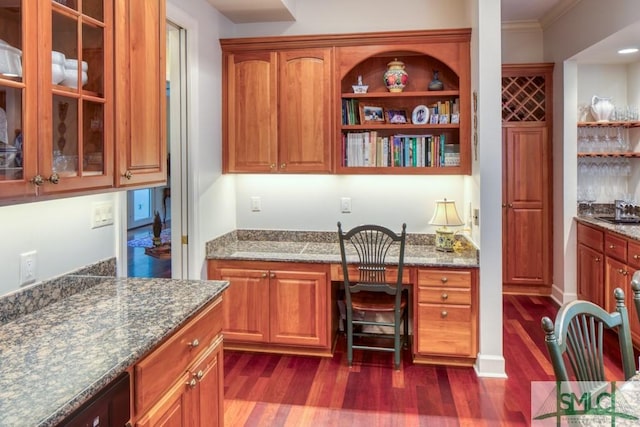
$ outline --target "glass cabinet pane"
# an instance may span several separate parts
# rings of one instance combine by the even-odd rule
[[[22,110],[23,112],[22,89],[0,86],[0,181],[23,179],[23,148],[22,125]]]
[[[78,174],[78,156],[79,152],[78,139],[78,100],[73,98],[66,97],[58,95],[54,95],[52,108],[53,116],[53,162],[52,167],[54,172],[57,172],[61,176],[73,176]]]
[[[53,0],[57,3],[65,6],[72,9],[77,9],[77,0]]]
[[[88,24],[83,24],[82,29],[82,57],[87,70],[83,70],[83,79],[86,79],[86,83],[83,87],[83,90],[93,92],[96,96],[104,97],[103,71],[104,67],[104,42],[103,37],[104,32],[102,28],[93,26]]]
[[[86,15],[99,21],[104,21],[103,0],[83,0],[82,5],[82,14]]]
[[[6,6],[0,1],[0,78],[8,78],[19,81],[22,74],[22,15],[21,2],[17,0],[10,2]]]
[[[64,77],[58,84],[70,88],[76,89],[78,85],[78,28],[77,21],[67,16],[54,12],[52,15],[52,49],[65,57],[59,59],[63,61]],[[52,56],[52,60],[56,60],[58,55],[55,52]]]
[[[83,170],[84,174],[104,173],[104,165],[103,161],[104,157],[104,139],[103,135],[104,125],[104,105],[100,103],[90,102],[84,102],[83,107]]]

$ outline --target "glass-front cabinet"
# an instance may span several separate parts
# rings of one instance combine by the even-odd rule
[[[3,196],[43,195],[61,192],[74,192],[113,187],[113,72],[107,68],[113,65],[113,2],[108,0],[51,0],[34,2],[29,0],[11,0],[0,3],[0,125],[1,154],[0,175]]]

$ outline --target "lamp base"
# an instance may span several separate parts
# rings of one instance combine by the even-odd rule
[[[436,230],[436,234],[435,245],[437,251],[449,252],[453,252],[453,245],[455,241],[454,236],[454,232],[448,229],[441,228]]]

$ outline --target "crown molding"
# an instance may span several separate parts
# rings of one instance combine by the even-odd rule
[[[522,32],[541,31],[542,29],[539,21],[535,20],[520,20],[516,21],[508,21],[502,22],[502,30],[512,32]]]
[[[564,15],[574,8],[581,0],[561,0],[545,14],[540,20],[541,27],[544,29],[548,28],[551,25],[557,20]]]

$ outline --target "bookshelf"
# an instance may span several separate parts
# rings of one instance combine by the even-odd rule
[[[339,103],[336,114],[338,126],[335,156],[336,172],[344,174],[469,174],[471,170],[470,127],[471,120],[469,70],[469,31],[464,30],[457,34],[430,32],[384,44],[364,46],[344,46],[337,49],[337,62],[339,66]],[[384,85],[383,77],[388,63],[396,59],[403,62],[408,75],[408,82],[402,92],[390,92]],[[428,91],[429,82],[433,79],[434,69],[438,71],[439,80],[443,82],[444,90]],[[414,123],[413,110],[425,107],[428,111],[428,118]],[[368,89],[366,93],[354,93],[352,86],[358,82],[360,76]],[[371,110],[377,114],[370,116],[362,113]],[[379,117],[379,110],[383,110],[383,118]]]

